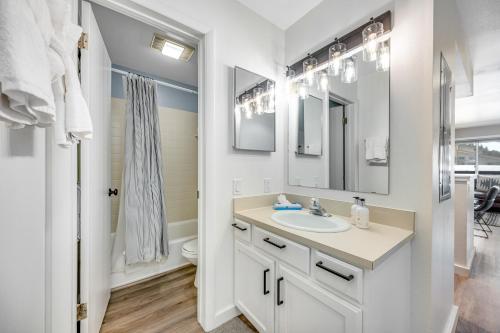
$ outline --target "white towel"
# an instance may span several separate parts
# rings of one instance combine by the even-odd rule
[[[383,137],[367,137],[365,140],[365,159],[370,162],[384,163],[387,162],[387,138]]]
[[[28,125],[38,125],[45,126],[55,121],[55,110],[54,99],[51,87],[51,81],[48,51],[48,43],[53,32],[47,5],[44,1],[30,0],[1,0],[0,5],[0,85],[1,92],[0,118],[8,123],[11,127],[18,128]]]
[[[56,142],[61,145],[68,146],[82,139],[90,139],[92,136],[92,124],[89,111],[85,99],[83,98],[76,66],[72,58],[72,54],[82,31],[81,27],[72,23],[69,18],[71,9],[68,2],[64,0],[47,0],[48,6],[50,10],[55,32],[51,41],[51,48],[59,57],[62,62],[64,70],[64,78],[63,85],[65,95],[61,96],[60,91],[54,92],[58,118],[56,122],[55,131]],[[53,83],[53,89],[61,89],[61,82]],[[60,76],[57,75],[57,71],[52,71],[56,73],[55,80],[61,80]],[[55,67],[57,63],[51,64]]]

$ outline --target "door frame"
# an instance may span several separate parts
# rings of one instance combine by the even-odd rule
[[[129,0],[87,0],[91,3],[95,3],[160,29],[173,30],[196,41],[198,45],[198,188],[199,192],[198,209],[198,267],[199,273],[197,307],[198,321],[206,332],[216,327],[215,294],[215,249],[206,245],[212,244],[215,237],[215,199],[216,195],[215,168],[215,63],[215,30],[199,22],[193,20],[167,5],[159,5],[160,9],[150,9]],[[59,333],[76,332],[76,270],[77,264],[76,245],[64,265],[66,269],[73,272],[72,276],[59,274],[63,270],[60,266],[48,268],[45,275],[53,281],[57,278],[66,280],[72,278],[64,292],[66,297],[61,297],[61,289],[47,287],[47,301],[52,303],[46,314],[47,321],[46,332]],[[76,212],[77,201],[76,192],[76,147],[71,147],[71,157],[61,159],[55,154],[46,158],[53,168],[73,170],[72,176],[62,181],[55,175],[47,175],[47,184],[56,184],[52,190],[57,189],[58,197],[69,198],[71,209],[70,227],[63,233],[52,228],[46,239],[54,239],[53,235],[71,240],[71,244],[76,244],[77,217]],[[52,242],[52,247],[46,257],[48,263],[54,262],[52,258],[56,253],[67,253],[68,245]],[[58,306],[68,307],[68,300],[74,304],[63,316],[57,316],[52,309]],[[48,197],[47,205],[58,203],[55,199]],[[54,149],[54,142],[46,142],[47,147]],[[59,323],[64,323],[65,330],[58,330]],[[78,7],[77,3],[82,0],[72,0],[73,7]],[[71,331],[66,328],[71,321]],[[68,219],[64,219],[64,223],[68,223]]]

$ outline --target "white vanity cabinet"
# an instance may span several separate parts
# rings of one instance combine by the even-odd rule
[[[327,291],[300,274],[282,264],[278,264],[276,292],[276,331],[281,333],[326,332],[362,333],[362,313],[361,309]]]
[[[237,307],[260,332],[295,333],[400,333],[409,331],[410,297],[410,262],[411,255],[409,243],[397,249],[373,270],[359,268],[319,251],[250,224],[235,219],[235,240],[235,303]]]
[[[274,313],[275,267],[275,263],[271,258],[259,253],[254,249],[237,240],[235,243],[235,302],[237,306],[260,332],[264,332],[269,333],[274,332]]]

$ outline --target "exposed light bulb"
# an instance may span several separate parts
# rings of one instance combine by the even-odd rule
[[[346,44],[338,42],[337,42],[329,48],[329,71],[330,75],[335,76],[336,76],[340,75],[343,69],[344,63],[343,56],[346,51]]]
[[[389,70],[390,66],[390,49],[388,44],[384,43],[380,48],[377,55],[376,68],[376,70],[380,72],[387,71]]]
[[[357,69],[356,57],[352,57],[345,60],[345,69],[342,73],[341,80],[345,83],[353,83],[357,81],[357,74],[358,76]]]
[[[377,60],[377,53],[380,46],[379,38],[383,35],[384,29],[382,22],[374,22],[372,17],[372,23],[367,26],[362,32],[363,42],[363,60],[369,62]]]
[[[304,81],[300,81],[298,84],[298,93],[301,99],[303,99],[307,98],[308,94],[308,88],[305,82]]]
[[[320,75],[320,79],[319,82],[320,88],[322,92],[327,92],[329,87],[329,80],[328,76],[326,72],[322,72]]]
[[[316,75],[315,70],[317,66],[317,59],[312,57],[308,57],[303,63],[303,71],[305,74],[306,81],[309,86],[313,86],[315,82]]]

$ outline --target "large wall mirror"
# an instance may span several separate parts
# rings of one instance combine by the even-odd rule
[[[289,184],[291,185],[349,191],[388,194],[389,190],[389,113],[390,109],[389,96],[389,71],[377,71],[374,62],[363,62],[362,52],[353,55],[357,65],[357,79],[350,83],[344,83],[339,76],[329,77],[328,90],[321,91],[318,84],[308,87],[307,94],[289,94]]]
[[[234,74],[234,138],[233,145],[235,149],[274,152],[275,150],[275,82],[267,78],[239,67],[235,67]]]

